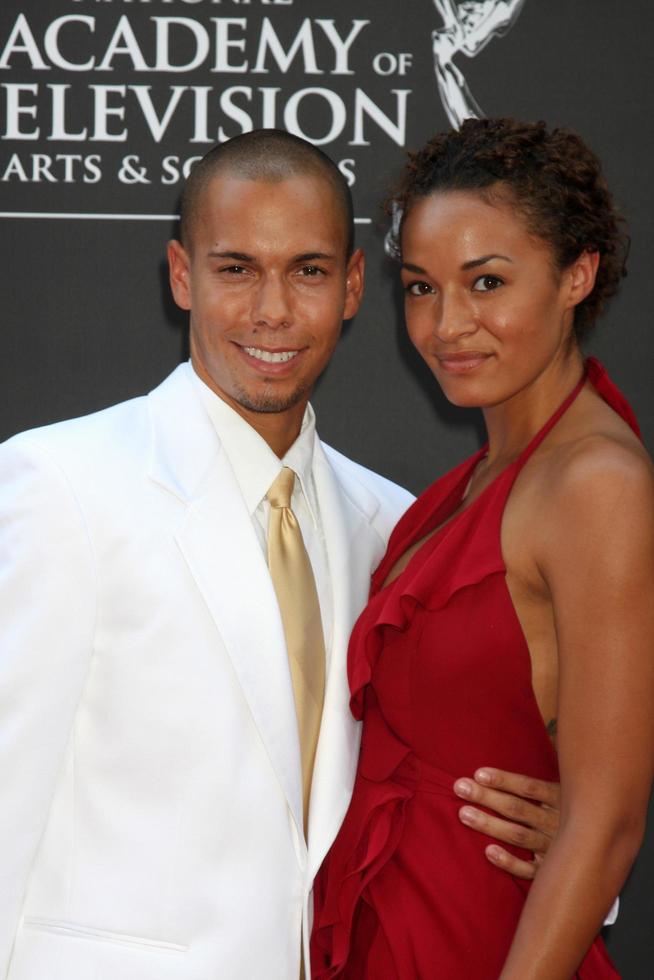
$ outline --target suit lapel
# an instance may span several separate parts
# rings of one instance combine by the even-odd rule
[[[333,602],[333,636],[322,721],[314,771],[310,807],[308,876],[312,880],[336,834],[348,807],[358,758],[360,728],[350,713],[347,673],[347,648],[352,627],[368,596],[371,570],[381,558],[385,544],[370,524],[379,506],[378,500],[358,481],[347,477],[341,470],[337,475],[319,443],[314,460],[314,472],[321,516],[326,543]]]
[[[175,535],[182,554],[203,597],[227,651],[241,689],[301,835],[302,825],[301,771],[295,709],[282,624],[266,562],[230,466],[212,424],[196,392],[186,364],[181,366],[149,396],[153,440],[149,471],[151,478],[184,503],[184,518]],[[371,524],[379,505],[378,499],[344,465],[330,461],[317,439],[314,461],[314,475],[326,545],[333,600],[333,632],[323,714],[314,772],[310,809],[308,871],[311,881],[334,838],[348,806],[358,757],[359,727],[350,714],[347,675],[347,647],[352,627],[367,598],[371,571],[383,556],[384,541]]]
[[[216,624],[244,696],[301,834],[302,830],[301,772],[296,718],[282,624],[267,565],[250,518],[225,453],[188,376],[171,391],[161,390],[174,379],[177,372],[151,396],[155,436],[151,477],[187,501],[184,521],[175,536],[182,554]]]

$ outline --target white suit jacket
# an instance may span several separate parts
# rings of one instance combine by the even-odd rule
[[[293,697],[279,612],[262,551],[224,452],[185,368],[180,368],[149,395],[93,415],[22,434],[0,447],[0,977],[4,980],[298,980],[301,918],[307,938],[310,885],[348,807],[358,752],[358,731],[347,706],[346,651],[350,629],[367,596],[370,572],[381,559],[391,528],[411,500],[409,494],[323,445],[317,445],[314,473],[333,589],[334,633],[312,792],[307,852],[302,833],[300,760]]]

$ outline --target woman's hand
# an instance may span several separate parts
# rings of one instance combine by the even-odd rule
[[[514,845],[533,852],[533,861],[523,861],[499,845],[488,845],[485,850],[486,856],[492,864],[520,878],[533,879],[541,862],[558,830],[560,790],[559,784],[487,767],[476,770],[473,778],[460,778],[454,785],[454,792],[464,800],[495,812],[491,814],[472,806],[463,806],[459,811],[459,817],[466,826],[502,842]]]

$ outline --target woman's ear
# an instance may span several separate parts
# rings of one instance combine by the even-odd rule
[[[585,251],[566,269],[569,287],[569,295],[570,307],[575,307],[585,299],[592,291],[594,287],[599,263],[600,255],[598,251]]]

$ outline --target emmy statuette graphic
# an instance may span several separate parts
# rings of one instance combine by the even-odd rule
[[[452,61],[459,52],[468,57],[475,57],[492,38],[506,34],[517,18],[525,0],[464,0],[458,4],[453,0],[432,0],[443,21],[443,27],[432,32],[432,42],[435,72],[442,102],[449,121],[457,129],[466,118],[481,118],[484,114],[470,91],[462,72]]]
[[[454,0],[432,0],[443,21],[443,27],[432,32],[432,46],[434,58],[434,67],[442,103],[449,121],[454,128],[458,129],[466,118],[481,118],[485,115],[471,92],[462,72],[452,61],[459,52],[468,57],[475,57],[492,38],[506,34],[517,18],[525,0],[463,0],[459,4]],[[400,258],[399,234],[402,217],[401,209],[395,203],[392,207],[391,226],[385,237],[384,248],[389,257]]]

